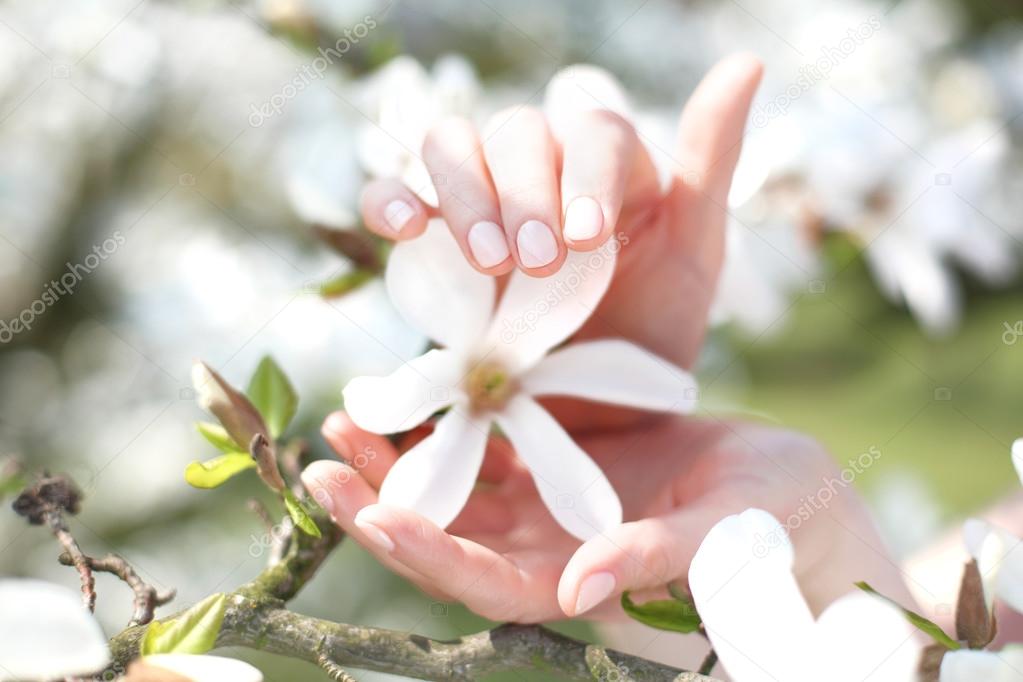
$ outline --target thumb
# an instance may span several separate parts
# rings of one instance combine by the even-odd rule
[[[732,501],[707,499],[666,515],[627,523],[589,540],[575,551],[563,572],[558,587],[558,603],[566,615],[574,617],[625,591],[660,587],[687,574],[691,561],[703,539],[712,526],[723,518],[745,507],[739,500]]]
[[[702,80],[686,104],[681,115],[677,134],[676,159],[680,165],[676,169],[677,186],[706,194],[711,201],[725,208],[733,174],[740,154],[746,122],[753,97],[759,85],[763,69],[759,60],[750,53],[738,53],[719,61]]]

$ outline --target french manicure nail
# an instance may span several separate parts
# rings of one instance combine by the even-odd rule
[[[580,196],[572,200],[567,207],[565,218],[564,233],[565,238],[571,241],[583,241],[591,239],[597,236],[603,227],[603,212],[600,206],[593,198],[586,196]]]
[[[506,260],[509,254],[505,233],[501,227],[491,221],[477,222],[470,228],[467,238],[471,253],[481,267],[488,268],[499,264]]]
[[[554,234],[548,226],[538,220],[531,220],[524,223],[519,229],[516,240],[520,259],[523,265],[528,268],[537,268],[542,267],[554,261],[558,253],[558,246]]]
[[[394,550],[395,544],[389,535],[383,530],[374,524],[364,520],[359,519],[358,514],[354,520],[355,525],[363,532],[370,541],[384,551],[388,553]]]
[[[607,571],[603,571],[591,575],[584,579],[579,588],[575,609],[575,616],[588,611],[610,596],[615,587],[616,582],[614,575]]]
[[[410,204],[402,200],[393,200],[385,206],[384,215],[385,220],[394,232],[400,232],[408,223],[416,212]]]

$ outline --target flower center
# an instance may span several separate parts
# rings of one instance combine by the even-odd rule
[[[473,412],[482,412],[498,410],[504,406],[518,387],[517,381],[509,373],[505,367],[499,362],[486,361],[478,364],[468,373],[465,382],[465,389],[469,398],[470,407]]]

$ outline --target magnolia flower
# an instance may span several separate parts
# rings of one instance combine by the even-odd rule
[[[106,638],[93,616],[83,607],[80,596],[66,587],[33,579],[2,579],[0,586],[0,682],[12,680],[49,680],[91,675],[105,668],[110,659]]]
[[[914,679],[920,653],[910,625],[896,607],[864,593],[849,594],[835,601],[815,620],[793,576],[794,550],[781,523],[763,510],[751,509],[724,519],[711,529],[693,559],[688,576],[693,599],[719,660],[734,682],[816,682],[823,679],[832,682],[908,682]]]
[[[396,245],[387,265],[385,281],[394,304],[410,324],[442,346],[408,362],[387,377],[358,377],[344,388],[345,407],[355,423],[368,431],[384,434],[408,430],[424,422],[435,412],[448,408],[432,434],[401,457],[388,474],[380,490],[380,503],[411,508],[444,528],[464,506],[474,486],[492,424],[497,423],[529,470],[544,502],[561,527],[584,540],[621,523],[621,504],[603,472],[534,398],[538,396],[567,396],[643,409],[684,413],[693,410],[697,396],[695,380],[686,372],[624,340],[605,339],[575,344],[547,355],[549,351],[577,331],[599,303],[610,282],[620,242],[612,240],[600,250],[590,253],[571,252],[564,267],[554,276],[534,279],[517,271],[512,274],[495,311],[496,281],[468,266],[443,221],[434,220],[421,238]]]
[[[448,115],[470,115],[473,111],[479,87],[473,67],[463,56],[453,54],[443,56],[436,61],[431,72],[427,72],[419,62],[408,56],[396,57],[368,79],[361,97],[361,107],[373,120],[359,130],[357,138],[357,155],[365,171],[373,177],[391,177],[400,179],[426,202],[436,206],[438,202],[436,192],[427,169],[420,156],[423,141],[431,126]]]
[[[209,655],[173,654],[158,654],[144,657],[130,666],[125,682],[177,682],[181,680],[187,680],[191,682],[263,682],[263,676],[260,671],[248,663],[234,659]]]

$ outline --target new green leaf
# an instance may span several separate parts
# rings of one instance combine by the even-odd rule
[[[701,624],[701,619],[692,603],[678,598],[665,600],[656,600],[637,605],[632,601],[628,591],[622,593],[621,602],[624,611],[632,618],[644,624],[658,629],[683,633],[691,633],[697,631]]]
[[[929,636],[938,643],[950,650],[957,650],[961,648],[959,643],[944,632],[938,625],[918,614],[902,607],[891,599],[879,593],[866,582],[858,582],[854,584],[862,590],[887,602],[898,608],[912,625]]]
[[[277,438],[284,432],[297,410],[298,398],[289,380],[273,359],[266,355],[260,362],[250,381],[247,391],[248,396],[265,421],[272,437]]]
[[[194,487],[203,489],[216,488],[237,474],[251,468],[255,468],[256,464],[252,457],[248,454],[240,452],[230,452],[211,459],[205,462],[193,461],[185,468],[185,481]]]
[[[207,422],[197,422],[196,427],[200,434],[215,447],[223,452],[238,452],[243,451],[247,448],[247,444],[243,445],[236,444],[224,428],[218,424]]]
[[[147,628],[140,645],[141,656],[170,653],[189,654],[202,654],[212,649],[218,636],[227,606],[226,595],[219,593],[210,596],[196,604],[180,615],[166,622],[152,621]]]
[[[317,525],[290,489],[284,489],[284,500],[286,508],[291,518],[296,526],[309,535],[316,537],[321,537],[321,533]]]

